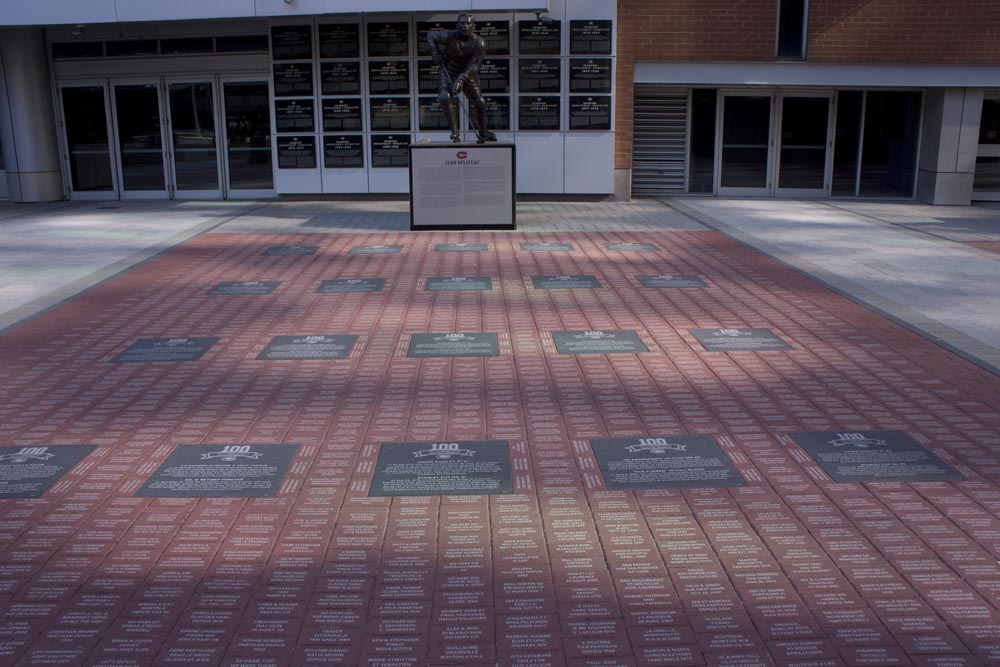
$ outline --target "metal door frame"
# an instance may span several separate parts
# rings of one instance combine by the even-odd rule
[[[172,173],[169,167],[168,152],[169,148],[167,132],[167,125],[168,113],[165,97],[165,88],[163,84],[163,76],[153,76],[145,77],[109,78],[108,82],[111,94],[111,103],[113,118],[115,154],[117,158],[116,163],[116,169],[120,186],[119,191],[121,200],[140,200],[171,199],[175,191],[172,180]],[[160,120],[159,127],[161,139],[161,160],[164,177],[164,190],[141,190],[127,191],[124,186],[123,166],[121,156],[117,108],[116,87],[131,85],[154,85],[157,91]]]
[[[70,200],[89,201],[115,201],[120,199],[121,183],[118,169],[119,157],[117,153],[117,143],[114,134],[115,129],[112,114],[112,107],[109,81],[105,77],[96,79],[68,80],[56,83],[58,106],[57,120],[60,128],[59,136],[61,153],[66,175],[65,191]],[[103,191],[73,191],[72,180],[72,166],[69,154],[69,144],[65,119],[65,105],[62,92],[66,88],[84,88],[87,87],[102,87],[104,100],[106,129],[108,140],[108,152],[112,189]]]
[[[717,100],[716,147],[715,174],[715,196],[736,197],[770,197],[774,195],[775,151],[775,126],[776,122],[775,101],[778,96],[776,89],[768,87],[757,89],[752,88],[730,89],[719,89]],[[725,101],[726,97],[767,97],[770,101],[770,112],[768,128],[769,135],[767,145],[766,186],[761,188],[735,187],[726,187],[722,186],[723,144],[725,117]]]
[[[776,144],[772,139],[773,157],[773,168],[772,179],[774,196],[785,198],[824,198],[831,197],[833,153],[833,144],[835,135],[836,109],[836,97],[834,91],[823,89],[814,90],[778,90],[774,108],[776,116],[774,136],[778,138]],[[792,188],[781,188],[779,182],[782,141],[783,103],[786,98],[824,98],[828,99],[827,129],[823,183],[823,189]]]
[[[220,145],[220,134],[218,129],[224,117],[220,115],[220,84],[218,75],[211,74],[199,76],[178,76],[174,75],[162,77],[163,105],[166,111],[164,126],[168,143],[164,143],[164,151],[167,156],[168,173],[170,178],[171,199],[225,199],[225,187],[223,179],[224,174],[222,170],[223,152]],[[206,83],[211,87],[212,108],[213,118],[216,127],[215,136],[216,170],[218,187],[213,190],[181,190],[177,187],[175,150],[173,146],[173,121],[170,110],[170,84],[199,84]]]
[[[217,74],[218,86],[217,94],[219,101],[217,115],[222,131],[218,133],[221,137],[220,147],[221,155],[220,160],[223,195],[226,199],[268,199],[276,197],[276,191],[275,186],[277,174],[276,161],[276,146],[272,140],[271,151],[272,189],[234,189],[230,186],[228,126],[226,121],[225,96],[224,88],[227,83],[254,83],[266,85],[268,94],[268,117],[271,124],[268,134],[273,140],[274,133],[273,104],[273,83],[271,77],[266,71],[257,76],[245,74]],[[320,145],[322,140],[322,135],[318,134]]]

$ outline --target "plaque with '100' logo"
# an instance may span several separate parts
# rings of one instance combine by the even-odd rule
[[[458,441],[454,442],[419,442],[385,443],[381,446],[368,496],[416,496],[493,494],[512,493],[511,470],[508,441]]]
[[[299,444],[221,444],[217,445],[180,445],[173,451],[136,493],[140,497],[264,497],[275,495]]]

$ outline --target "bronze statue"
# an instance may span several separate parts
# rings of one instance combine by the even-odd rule
[[[478,143],[497,140],[495,135],[487,129],[485,103],[479,86],[478,71],[486,52],[485,42],[475,31],[475,17],[466,13],[458,16],[455,30],[447,30],[428,33],[427,39],[435,63],[440,66],[439,83],[439,100],[447,115],[451,132],[450,137],[453,142],[460,142],[458,97],[460,93],[464,93],[469,102],[471,117],[473,109]]]

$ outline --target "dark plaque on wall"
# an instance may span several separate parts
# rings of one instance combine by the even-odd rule
[[[652,243],[630,242],[621,242],[617,243],[609,243],[605,244],[605,248],[610,251],[632,252],[647,251],[656,251],[660,249],[656,244]]]
[[[481,91],[485,94],[489,94],[506,93],[510,92],[510,59],[486,58],[482,63],[478,72]]]
[[[643,287],[650,288],[705,288],[707,286],[701,278],[695,275],[637,275],[635,277]]]
[[[256,358],[260,360],[296,360],[319,359],[331,360],[338,359],[346,359],[357,340],[357,336],[349,335],[308,335],[304,336],[276,336]]]
[[[340,279],[326,280],[322,281],[316,292],[324,294],[331,293],[359,293],[382,292],[386,283],[386,279],[382,278],[352,278],[348,279]]]
[[[272,26],[271,31],[271,48],[273,60],[307,60],[312,58],[312,32],[310,24],[300,26]]]
[[[350,249],[349,254],[396,254],[401,253],[403,249],[403,245],[364,245],[354,246]]]
[[[310,63],[290,63],[286,64],[273,64],[274,82],[274,96],[281,97],[311,96],[313,92],[312,67]]]
[[[405,95],[409,93],[409,64],[405,61],[395,60],[397,61],[375,61],[369,62],[369,95]]]
[[[327,24],[319,26],[319,49],[321,58],[360,58],[360,25],[353,23],[345,23],[343,24]]]
[[[630,330],[610,330],[598,331],[560,331],[552,332],[553,339],[559,354],[592,354],[615,353],[637,353],[648,352],[647,348],[635,332]]]
[[[519,54],[524,55],[559,55],[561,47],[561,21],[529,21],[519,21],[518,25],[519,35]]]
[[[199,359],[220,339],[217,337],[190,337],[186,338],[161,338],[139,339],[128,348],[110,360],[115,363],[168,362],[194,361]]]
[[[298,447],[294,444],[204,445],[179,445],[157,469],[136,493],[137,497],[267,497],[275,494]]]
[[[790,349],[792,347],[767,328],[719,328],[717,329],[690,329],[689,332],[709,351],[781,350]]]
[[[712,437],[695,435],[683,436],[660,436],[621,438],[591,438],[590,443],[607,488],[611,490],[743,486],[745,482]]]
[[[450,126],[446,115],[440,102],[437,97],[420,97],[418,100],[418,128],[422,131],[449,130]]]
[[[510,129],[510,98],[507,96],[489,96],[484,98],[486,106],[488,127],[496,131]]]
[[[569,130],[611,130],[611,96],[569,96]]]
[[[570,54],[579,54],[610,55],[612,51],[612,20],[570,20]]]
[[[436,252],[484,252],[488,250],[488,244],[484,243],[440,243],[435,245],[434,250]]]
[[[361,94],[360,66],[359,62],[338,62],[332,63],[328,62],[320,64],[321,91],[323,95],[344,95]]]
[[[370,98],[370,127],[372,131],[384,131],[389,130],[406,131],[410,129],[410,98]]]
[[[569,62],[569,93],[608,94],[612,93],[612,58],[595,58],[591,59],[573,58]]]
[[[52,485],[97,447],[90,445],[57,445],[55,446],[28,446],[24,447],[8,446],[0,448],[0,498],[34,498],[42,496]]]
[[[486,53],[492,55],[509,55],[511,51],[510,48],[510,25],[508,21],[491,20],[489,21],[476,21],[476,32],[484,41],[486,45]]]
[[[376,168],[407,168],[409,164],[409,153],[410,137],[406,135],[371,135],[371,167]]]
[[[276,132],[311,132],[315,129],[314,99],[289,99],[287,100],[274,100]]]
[[[560,97],[556,96],[534,97],[523,96],[518,98],[518,126],[520,130],[560,130]]]
[[[561,77],[561,60],[557,58],[547,58],[543,59],[519,59],[519,92],[524,93],[559,93]]]
[[[532,276],[532,284],[535,289],[586,289],[601,288],[602,286],[599,280],[594,275],[553,275],[551,276]]]
[[[210,290],[207,294],[214,295],[250,295],[271,294],[282,283],[279,281],[229,281],[219,283]]]
[[[416,23],[417,39],[416,43],[418,56],[430,56],[431,52],[427,40],[428,33],[455,29],[455,21],[421,22]],[[477,21],[476,32],[479,33],[480,29]],[[491,52],[487,45],[487,53]]]
[[[374,497],[500,494],[512,492],[511,469],[508,441],[461,441],[457,442],[425,442],[385,443],[381,445],[369,494]]]
[[[572,251],[576,248],[570,243],[540,242],[527,242],[519,244],[522,251],[537,251],[541,252],[548,251]]]
[[[412,358],[435,357],[490,357],[499,355],[498,333],[488,332],[478,333],[436,333],[412,334],[406,357]]]
[[[964,479],[961,475],[905,433],[898,431],[867,431],[851,433],[821,432],[791,434],[798,444],[810,454],[816,461],[836,482],[917,481],[939,481]]]
[[[485,291],[492,290],[492,278],[488,276],[481,276],[479,277],[430,277],[426,279],[425,288],[426,291]]]
[[[323,132],[362,131],[361,99],[357,98],[338,98],[336,99],[322,99]]]
[[[270,246],[261,254],[265,256],[307,256],[315,254],[319,246],[285,245],[281,246]]]
[[[368,24],[367,30],[368,38],[368,55],[373,58],[384,57],[407,56],[409,52],[408,37],[408,24],[404,22],[380,23],[373,22]]]
[[[419,60],[417,66],[418,94],[437,94],[438,90],[440,66],[435,63],[431,60]]]
[[[342,136],[324,136],[324,168],[364,168],[364,154],[362,137],[358,135],[346,135]]]
[[[278,136],[277,141],[278,169],[310,169],[317,167],[315,136]]]

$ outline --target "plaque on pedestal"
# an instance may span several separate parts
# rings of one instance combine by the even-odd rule
[[[483,144],[415,144],[410,147],[410,193],[411,229],[515,229],[515,148],[512,143],[490,143]]]

